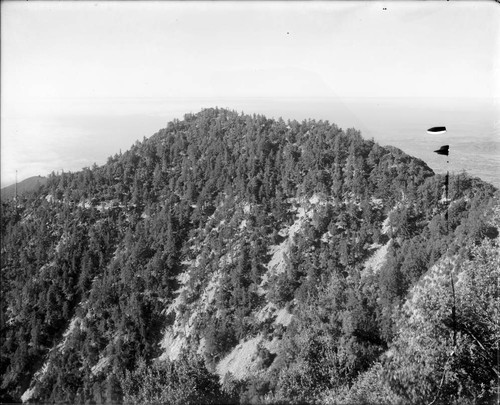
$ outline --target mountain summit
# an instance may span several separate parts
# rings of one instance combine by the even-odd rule
[[[495,278],[499,276],[498,232],[500,217],[497,191],[488,184],[464,174],[449,176],[449,201],[444,198],[444,176],[436,175],[424,162],[392,147],[382,147],[353,129],[343,130],[325,121],[282,121],[215,108],[186,115],[124,153],[109,158],[107,163],[74,173],[51,174],[42,187],[13,201],[2,201],[1,244],[1,397],[3,401],[86,403],[410,403],[490,399],[494,392],[499,326],[492,321],[495,311]]]

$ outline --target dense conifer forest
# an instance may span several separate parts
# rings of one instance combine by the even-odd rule
[[[422,161],[390,146],[383,147],[352,129],[343,130],[325,121],[285,121],[214,108],[170,122],[165,128],[103,164],[72,173],[51,174],[40,189],[1,203],[1,306],[0,401],[95,404],[130,403],[212,404],[227,403],[277,404],[290,403],[350,404],[355,403],[478,403],[493,401],[498,383],[499,328],[498,318],[500,262],[498,244],[500,212],[496,188],[464,173],[450,175],[448,201],[444,192],[444,176],[436,174]]]

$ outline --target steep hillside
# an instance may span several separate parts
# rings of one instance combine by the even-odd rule
[[[414,390],[409,379],[411,364],[403,363],[406,338],[424,336],[424,330],[408,328],[418,290],[448,256],[459,278],[464,262],[473,260],[477,246],[498,244],[498,223],[491,220],[498,201],[493,186],[463,174],[450,177],[450,202],[443,199],[443,176],[435,175],[425,163],[399,150],[364,140],[357,130],[344,131],[329,122],[271,120],[220,109],[208,109],[196,114],[189,114],[124,153],[110,157],[105,165],[49,177],[43,188],[18,200],[2,202],[1,399],[9,400],[85,403],[147,402],[178,403],[251,403],[330,402],[359,398],[371,392],[380,402],[425,400],[436,387]],[[460,399],[487,398],[495,384],[474,367],[466,369],[464,379],[455,379],[446,393]],[[491,342],[482,355],[495,356],[497,329],[479,328],[481,342]],[[465,333],[449,322],[426,340]],[[448,363],[444,357],[432,363],[435,378]],[[482,388],[474,390],[468,380],[480,383]],[[484,300],[491,305],[491,292]]]
[[[47,179],[46,177],[38,176],[34,176],[21,181],[17,185],[17,190],[18,196],[28,192],[37,191],[40,187],[46,183]],[[7,199],[11,199],[15,197],[16,190],[16,186],[15,184],[8,186],[1,189],[1,200]]]

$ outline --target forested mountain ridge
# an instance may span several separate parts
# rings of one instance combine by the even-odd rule
[[[393,147],[382,147],[351,129],[344,131],[325,121],[286,122],[219,109],[208,109],[169,123],[166,128],[123,153],[109,158],[107,164],[73,173],[52,174],[40,191],[2,204],[1,391],[3,400],[91,403],[142,402],[184,403],[399,402],[413,403],[453,398],[471,401],[490,397],[494,391],[499,331],[492,318],[499,293],[490,287],[498,271],[498,197],[493,186],[463,174],[450,176],[450,203],[444,199],[443,176],[435,175],[426,164]],[[449,272],[456,276],[455,295],[450,295]],[[450,297],[454,298],[455,310],[452,318]],[[429,316],[428,301],[432,301],[433,315]]]

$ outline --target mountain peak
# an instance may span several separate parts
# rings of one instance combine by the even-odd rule
[[[323,120],[286,121],[215,108],[187,115],[100,166],[49,176],[38,190],[2,204],[2,398],[56,402],[163,402],[188,403],[331,402],[341,397],[348,404],[368,397],[372,402],[431,401],[428,393],[442,388],[431,384],[445,367],[450,336],[458,331],[457,320],[450,323],[448,273],[435,279],[435,271],[448,255],[455,258],[453,274],[460,274],[460,264],[483,266],[481,286],[490,268],[478,252],[478,246],[498,244],[498,224],[491,222],[491,214],[499,203],[494,188],[465,174],[449,176],[449,201],[443,201],[443,179],[421,161],[394,147],[382,147],[351,128],[345,131]],[[448,391],[458,401],[462,395],[487,395],[490,374],[462,351],[456,364],[468,364],[466,379],[443,377]],[[415,303],[417,314],[426,303],[415,296],[428,279],[439,280],[438,316],[429,320],[425,330],[412,330],[412,313],[404,310]],[[476,321],[470,308],[481,302],[489,312],[489,290],[470,304],[456,303],[462,326],[480,334],[488,356],[494,351],[493,331]],[[435,359],[432,370],[418,369],[404,353],[418,353],[420,335],[430,340],[426,358]],[[430,385],[414,391],[406,382],[420,377]],[[480,392],[467,381],[481,382],[487,389]],[[463,328],[461,338],[473,344]],[[481,356],[476,344],[471,350]]]

